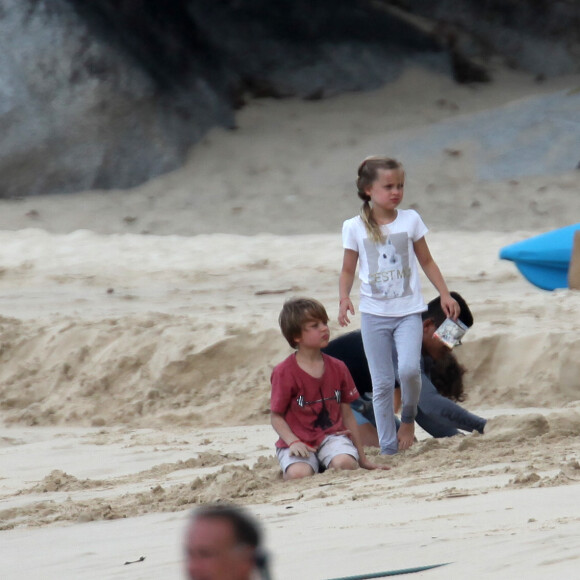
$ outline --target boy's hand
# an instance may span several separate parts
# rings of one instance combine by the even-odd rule
[[[354,307],[349,297],[348,299],[347,297],[341,299],[339,306],[339,313],[338,320],[339,324],[343,327],[349,325],[350,321],[348,317],[348,312],[350,312],[353,316],[355,313]]]
[[[290,454],[291,455],[302,457],[306,458],[311,452],[315,452],[317,450],[301,441],[295,441],[289,446]]]
[[[377,470],[375,469],[384,470],[390,470],[390,466],[377,464],[372,463],[366,456],[359,460],[359,464],[361,468],[369,470]]]

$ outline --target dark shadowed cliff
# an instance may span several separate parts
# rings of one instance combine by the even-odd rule
[[[214,125],[235,128],[235,110],[254,97],[321,99],[347,91],[365,91],[394,80],[410,62],[451,74],[459,82],[480,82],[490,80],[487,64],[495,58],[543,77],[580,70],[578,2],[488,2],[440,0],[434,2],[338,0],[313,3],[302,0],[175,0],[169,3],[143,0],[0,0],[0,35],[4,49],[0,58],[0,89],[3,95],[0,111],[0,126],[5,136],[0,145],[0,167],[3,176],[0,197],[131,187],[179,166],[189,148]]]

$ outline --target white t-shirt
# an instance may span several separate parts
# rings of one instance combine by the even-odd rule
[[[361,281],[359,311],[375,315],[400,317],[427,310],[423,299],[413,243],[424,237],[428,230],[418,213],[413,210],[397,210],[397,218],[391,223],[380,227],[386,241],[382,244],[377,244],[369,238],[363,221],[359,215],[344,222],[342,231],[343,247],[358,252],[359,262],[359,277]]]

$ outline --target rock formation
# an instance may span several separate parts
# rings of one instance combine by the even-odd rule
[[[579,71],[578,3],[540,0],[491,2],[440,0],[431,3],[421,0],[330,0],[313,3],[305,0],[174,0],[168,3],[133,0],[0,0],[0,36],[4,46],[0,58],[0,124],[4,137],[0,145],[0,169],[3,175],[0,197],[131,187],[179,166],[189,148],[214,125],[235,128],[235,110],[251,97],[322,99],[345,91],[368,90],[395,79],[410,61],[453,74],[458,82],[482,82],[491,78],[486,66],[488,58],[500,56],[510,65],[534,72],[538,77]]]

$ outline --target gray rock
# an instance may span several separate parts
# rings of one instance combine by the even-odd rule
[[[456,43],[464,55],[485,60],[499,56],[506,65],[538,75],[540,78],[580,72],[580,3],[567,0],[505,0],[501,2],[483,2],[476,0],[402,0],[398,3],[411,13],[430,19],[439,32]]]
[[[3,177],[0,187],[0,197],[14,197],[43,193],[129,187],[181,165],[188,148],[213,125],[233,123],[233,113],[227,100],[201,78],[192,79],[187,87],[167,93],[162,92],[152,78],[127,55],[94,34],[66,1],[0,0],[0,129],[4,137],[0,142],[0,171]]]
[[[144,0],[0,0],[0,128],[4,137],[0,144],[1,198],[92,189],[129,188],[181,165],[189,148],[213,126],[234,127],[235,109],[252,97],[321,99],[347,91],[370,90],[395,79],[410,62],[446,72],[464,83],[490,80],[484,61],[492,55],[502,53],[510,64],[545,75],[579,71],[579,56],[577,3],[507,2],[492,6],[475,0],[399,1],[406,13],[387,2],[362,3],[354,0],[231,0],[227,1],[177,0],[167,3]],[[536,21],[540,5],[544,24]]]

